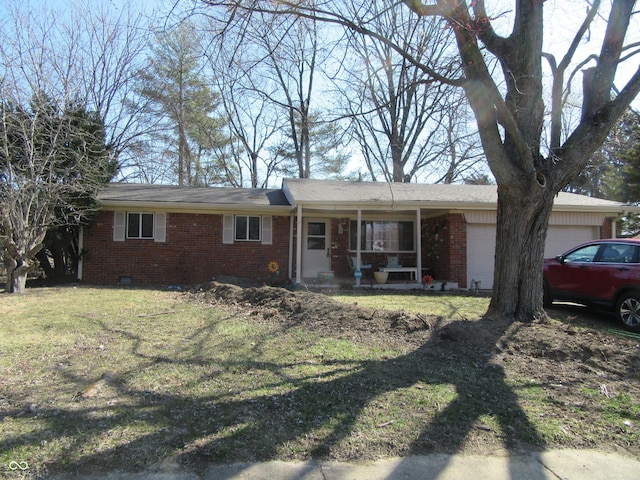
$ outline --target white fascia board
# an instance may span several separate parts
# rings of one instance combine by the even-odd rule
[[[291,207],[286,205],[282,206],[251,205],[235,204],[214,204],[192,203],[143,202],[108,201],[104,201],[100,203],[100,209],[134,210],[158,210],[170,212],[194,212],[207,213],[230,212],[262,212],[281,215],[287,214],[291,211]]]
[[[427,201],[405,202],[385,202],[369,202],[361,204],[334,202],[306,202],[302,204],[302,209],[329,210],[397,210],[420,209],[427,210],[431,209],[444,210],[497,210],[497,204],[493,203],[463,202],[441,202]],[[553,206],[553,211],[587,212],[600,213],[607,213],[612,215],[616,215],[631,212],[640,212],[640,207],[621,205],[572,205],[562,204]]]
[[[554,205],[552,209],[553,212],[575,212],[596,213],[600,213],[614,215],[620,215],[631,211],[636,213],[640,212],[640,208],[631,206],[622,205],[614,207],[609,205],[606,206],[602,205]]]

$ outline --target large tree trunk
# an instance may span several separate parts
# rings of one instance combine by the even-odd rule
[[[506,188],[502,186],[498,188],[498,211],[493,295],[487,314],[492,317],[505,316],[515,320],[528,321],[546,316],[542,307],[542,267],[547,229],[553,203],[553,196],[544,191],[540,186],[533,185],[529,193],[516,189]]]
[[[26,286],[26,282],[28,273],[31,269],[25,264],[14,259],[6,259],[5,262],[7,273],[5,288],[5,292],[10,293],[24,293]]]
[[[27,267],[21,266],[16,269],[12,272],[10,276],[11,280],[11,289],[8,293],[16,293],[20,294],[25,292],[27,277],[28,271]]]
[[[28,274],[39,266],[36,256],[43,247],[43,243],[47,229],[41,227],[38,234],[29,243],[27,247],[20,247],[11,240],[11,235],[5,235],[2,240],[3,249],[1,253],[7,272],[5,288],[5,292],[10,293],[23,293],[25,289]],[[5,233],[11,233],[8,228],[5,227]]]

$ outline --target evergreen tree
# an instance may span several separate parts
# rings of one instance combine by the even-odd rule
[[[220,132],[225,122],[216,114],[219,104],[219,97],[209,86],[202,74],[201,47],[194,26],[188,22],[179,25],[176,29],[156,36],[156,45],[152,48],[147,67],[139,73],[139,92],[144,101],[143,110],[146,114],[147,120],[155,126],[150,145],[162,145],[162,152],[158,156],[170,159],[173,176],[170,181],[177,179],[178,185],[196,185],[206,183],[205,179],[215,176],[215,162],[209,160],[207,156],[216,146],[226,141]]]
[[[577,193],[599,198],[634,204],[640,204],[640,114],[630,109],[619,119],[600,149],[594,153],[585,169],[565,190],[573,193]],[[619,226],[619,231],[625,234],[635,234],[640,232],[640,219],[637,214],[629,214],[623,218]]]
[[[59,250],[65,250],[64,237],[53,233],[56,228],[61,232],[86,220],[95,209],[95,200],[98,188],[111,179],[117,168],[104,142],[104,127],[96,114],[72,104],[61,107],[42,91],[33,95],[29,108],[24,108],[3,97],[0,109],[0,228],[0,243],[4,263],[7,269],[6,292],[23,292],[26,283],[27,275],[38,267],[37,254],[42,251],[47,233],[51,232],[52,238],[58,238],[58,242],[50,241]]]

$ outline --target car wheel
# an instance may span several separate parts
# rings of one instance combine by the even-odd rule
[[[640,332],[640,294],[632,292],[623,294],[618,301],[616,310],[618,317],[622,322],[626,329],[635,332]]]

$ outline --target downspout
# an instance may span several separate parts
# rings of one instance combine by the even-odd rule
[[[361,209],[357,209],[357,226],[356,231],[357,235],[356,256],[355,272],[353,273],[361,272],[361,233],[362,235],[361,228],[361,218],[362,214]],[[356,275],[356,286],[360,286],[360,275]]]
[[[301,281],[301,268],[302,246],[302,235],[303,237],[302,228],[302,208],[301,204],[297,204],[297,226],[296,249],[296,279],[295,283],[300,285]]]
[[[289,242],[288,265],[288,278],[291,279],[293,278],[293,250],[294,234],[295,216],[292,211],[290,214],[290,225]]]

